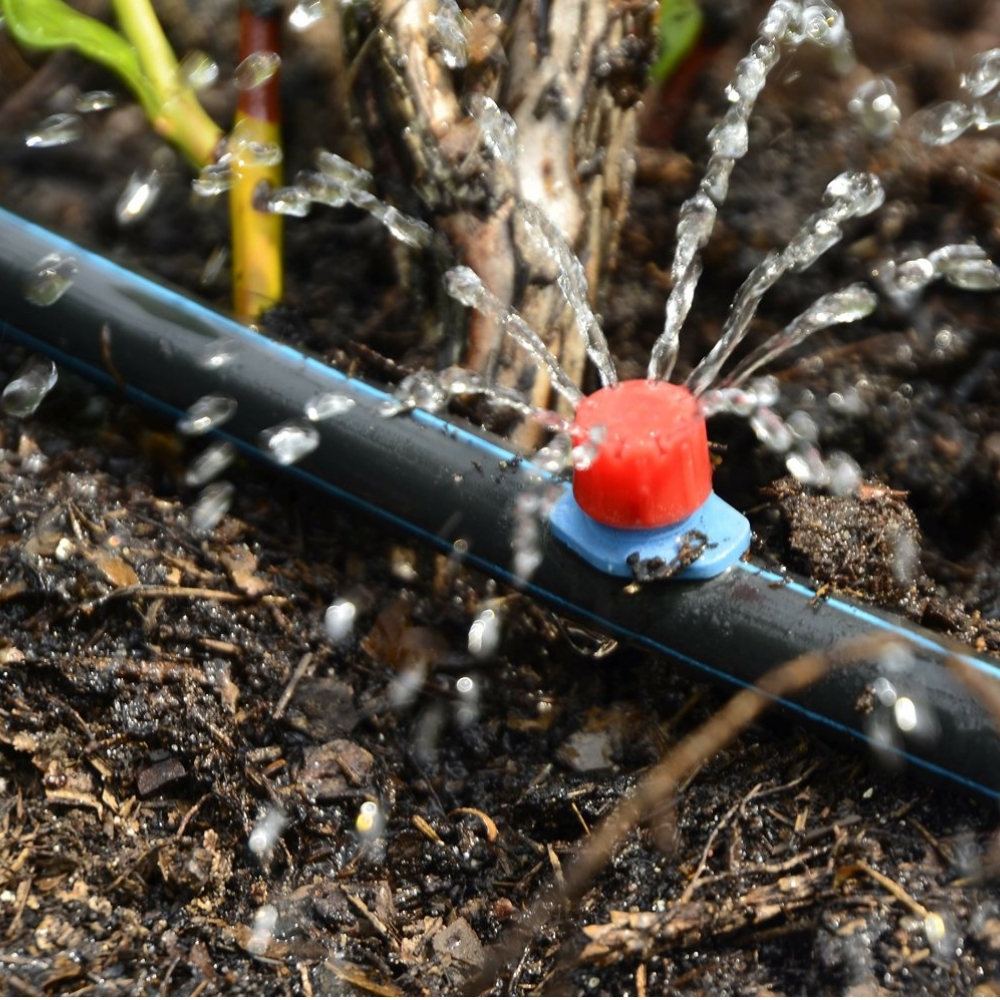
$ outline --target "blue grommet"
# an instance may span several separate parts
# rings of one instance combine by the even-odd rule
[[[550,515],[550,526],[554,536],[597,569],[615,577],[633,578],[633,567],[629,560],[636,552],[640,561],[660,559],[667,564],[676,559],[690,532],[696,532],[708,538],[708,545],[697,559],[673,575],[669,579],[702,580],[717,576],[740,559],[749,547],[752,532],[747,518],[711,491],[707,500],[690,516],[681,522],[662,528],[630,530],[605,526],[584,513],[573,497],[571,488],[567,487],[566,492],[556,503]]]

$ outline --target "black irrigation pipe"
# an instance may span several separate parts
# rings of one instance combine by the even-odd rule
[[[536,490],[546,475],[510,451],[504,442],[421,410],[387,419],[379,411],[390,395],[256,333],[154,281],[131,272],[0,209],[0,345],[15,341],[175,419],[202,395],[219,394],[235,398],[239,408],[220,433],[253,458],[269,460],[256,442],[262,429],[302,415],[302,402],[320,392],[335,392],[354,401],[346,412],[316,425],[321,435],[317,450],[282,471],[401,528],[440,549],[459,552],[467,562],[525,592],[563,614],[623,640],[669,656],[715,680],[747,687],[776,664],[810,650],[825,650],[842,641],[873,633],[900,638],[913,652],[904,670],[875,659],[835,670],[808,691],[783,705],[830,735],[852,736],[993,799],[1000,799],[1000,739],[986,708],[942,665],[946,655],[959,655],[969,667],[997,681],[1000,671],[994,663],[946,648],[936,637],[897,618],[838,598],[816,601],[811,590],[748,561],[706,582],[662,582],[625,594],[622,581],[593,569],[543,531],[541,563],[529,582],[515,578],[510,568],[517,497]],[[29,302],[24,293],[43,258],[54,253],[75,259],[76,279],[56,303],[42,307]],[[931,715],[936,732],[903,733],[892,721],[892,711],[864,694],[882,676]],[[229,362],[213,367],[204,362],[214,354],[229,354]]]

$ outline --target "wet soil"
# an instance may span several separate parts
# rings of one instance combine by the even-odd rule
[[[667,663],[589,636],[450,560],[248,465],[236,467],[234,508],[208,538],[193,533],[183,471],[194,453],[170,428],[66,375],[34,418],[0,423],[0,978],[6,994],[455,994],[538,891],[555,879],[597,823],[667,750],[716,710],[725,698]],[[583,995],[818,993],[994,995],[1000,985],[1000,904],[995,806],[876,763],[775,717],[754,726],[690,777],[653,824],[630,833],[578,905],[559,909],[494,990]],[[799,490],[738,422],[715,421],[719,490],[754,516],[761,555],[835,589],[865,597],[995,651],[1000,593],[1000,399],[995,297],[932,287],[910,310],[883,305],[866,323],[822,335],[780,370],[785,410],[804,409],[816,420],[824,449],[851,453],[874,485],[839,502]],[[930,152],[906,135],[875,145],[843,110],[851,85],[811,56],[783,64],[751,128],[751,146],[710,249],[684,352],[689,366],[717,336],[726,303],[750,267],[812,212],[828,179],[846,167],[878,169],[890,198],[811,271],[784,282],[768,297],[754,334],[769,334],[819,294],[865,276],[886,256],[973,238],[997,252],[1000,143],[988,132]],[[225,241],[224,209],[192,203],[186,174],[127,105],[87,123],[89,141],[53,150],[25,150],[19,138],[37,119],[108,79],[73,58],[58,55],[1,78],[0,200],[5,206],[224,305],[226,283],[201,284],[204,259]],[[274,328],[390,382],[426,356],[413,317],[427,314],[419,262],[399,253],[368,218],[327,212],[290,225],[290,292]],[[652,99],[633,212],[601,308],[623,375],[639,375],[661,322],[676,210],[697,175],[724,81],[749,35],[738,24],[692,79],[679,112]],[[952,93],[970,54],[1000,41],[991,3],[846,5],[861,65],[894,77],[905,112]],[[337,140],[316,134],[331,67],[305,45],[288,59],[290,168]],[[156,161],[167,180],[158,210],[129,229],[114,224],[114,204],[130,172]],[[876,529],[890,520],[920,535],[919,563],[901,580]],[[468,625],[487,603],[504,621],[498,650],[484,660],[468,654]],[[176,27],[182,46],[224,40],[220,4]],[[359,609],[351,636],[332,644],[323,628],[325,608],[339,597]],[[22,357],[4,344],[0,366],[9,377]],[[457,690],[460,676],[474,679],[475,711]],[[405,706],[397,692],[417,671],[422,678]]]

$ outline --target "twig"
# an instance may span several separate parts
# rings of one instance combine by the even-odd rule
[[[477,994],[492,988],[501,969],[518,956],[542,926],[561,905],[578,901],[613,855],[615,849],[627,833],[638,826],[657,805],[674,794],[678,785],[689,772],[727,746],[776,699],[791,695],[815,683],[833,666],[871,655],[886,645],[888,640],[877,637],[866,637],[843,645],[827,653],[810,652],[789,661],[767,673],[755,687],[742,690],[705,723],[678,744],[611,813],[585,842],[576,859],[565,866],[562,887],[551,885],[539,894],[518,924],[488,950],[481,969],[463,985],[468,994]]]

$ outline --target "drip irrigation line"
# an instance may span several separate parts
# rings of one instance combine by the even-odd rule
[[[810,650],[825,650],[843,641],[874,633],[899,639],[910,653],[836,669],[802,695],[779,703],[830,736],[849,736],[873,745],[888,759],[903,760],[993,799],[1000,799],[1000,738],[986,709],[943,665],[949,655],[998,682],[998,665],[949,647],[931,634],[901,619],[840,598],[818,600],[811,589],[746,560],[708,581],[656,583],[629,595],[618,580],[595,570],[542,530],[542,560],[529,582],[517,578],[511,568],[518,498],[547,489],[569,489],[489,435],[421,410],[386,418],[380,410],[394,399],[383,390],[343,374],[292,348],[275,342],[159,283],[128,270],[0,209],[0,345],[13,340],[176,420],[202,395],[224,395],[237,401],[236,414],[216,433],[253,458],[275,463],[257,441],[262,430],[288,420],[303,420],[303,403],[319,393],[332,392],[352,401],[339,415],[318,423],[319,443],[313,452],[281,471],[402,529],[540,600],[557,612],[687,665],[713,680],[748,687],[775,665]],[[73,257],[77,275],[61,297],[51,305],[37,306],[24,295],[44,256]],[[926,724],[907,732],[873,692],[879,679],[883,693],[888,687],[911,701]]]

